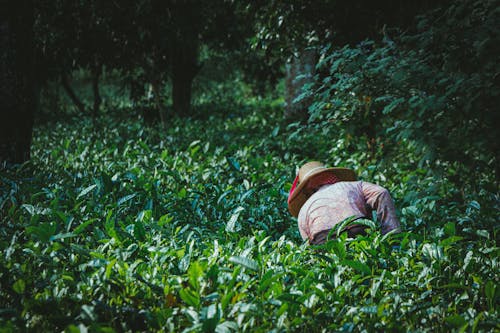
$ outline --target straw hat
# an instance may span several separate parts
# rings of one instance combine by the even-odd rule
[[[299,213],[300,209],[310,196],[316,191],[319,186],[340,181],[357,181],[356,173],[352,170],[347,168],[328,168],[322,163],[317,161],[313,161],[305,164],[300,168],[290,191],[288,199],[288,207],[291,214],[296,217]]]

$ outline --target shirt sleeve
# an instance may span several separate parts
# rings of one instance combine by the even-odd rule
[[[381,233],[385,234],[393,230],[401,231],[401,227],[400,222],[396,215],[394,203],[388,190],[378,185],[367,182],[362,182],[362,191],[367,204],[372,210],[376,210],[377,218],[381,224]]]

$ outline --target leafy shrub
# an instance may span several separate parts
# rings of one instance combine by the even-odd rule
[[[304,93],[303,97],[313,94],[316,102],[310,107],[310,120],[332,128],[333,135],[343,133],[353,136],[365,137],[373,157],[376,145],[383,145],[387,148],[410,142],[420,153],[421,165],[427,161],[435,164],[439,160],[452,163],[462,181],[467,181],[478,172],[487,173],[495,172],[498,181],[499,171],[498,155],[500,138],[495,125],[496,111],[500,94],[498,87],[498,45],[500,41],[498,22],[500,13],[496,1],[460,0],[420,17],[415,32],[397,35],[393,38],[387,34],[381,42],[366,41],[355,47],[348,46],[338,49],[328,45],[322,51],[322,59],[318,65],[320,83]]]

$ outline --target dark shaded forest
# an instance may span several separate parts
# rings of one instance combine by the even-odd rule
[[[357,331],[491,332],[499,330],[499,259],[498,237],[500,165],[499,161],[500,49],[500,4],[499,0],[379,1],[314,1],[148,0],[124,1],[0,0],[0,332],[34,331],[95,332],[304,332]],[[287,209],[287,199],[298,167],[311,159],[354,170],[360,179],[381,184],[391,192],[402,227],[402,233],[381,234],[376,214],[366,219],[367,235],[350,238],[343,233],[323,245],[314,247],[301,239],[296,220]]]

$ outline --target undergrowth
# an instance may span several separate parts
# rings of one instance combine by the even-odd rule
[[[167,129],[148,127],[129,117],[104,116],[96,133],[90,120],[40,125],[35,129],[32,162],[1,173],[0,276],[0,331],[102,331],[240,332],[331,331],[498,331],[499,275],[497,238],[498,194],[486,186],[487,179],[459,186],[453,181],[453,164],[433,173],[433,165],[418,165],[419,158],[409,142],[403,142],[395,155],[384,159],[383,149],[371,157],[361,141],[340,136],[334,141],[325,138],[322,126],[283,123],[280,108],[256,102],[250,108],[231,114],[210,116],[203,119],[173,119]],[[364,236],[349,240],[344,236],[319,247],[310,246],[300,239],[295,221],[287,212],[286,199],[297,166],[310,158],[355,169],[361,179],[378,183],[391,190],[405,231],[401,234],[382,236],[376,227]]]

